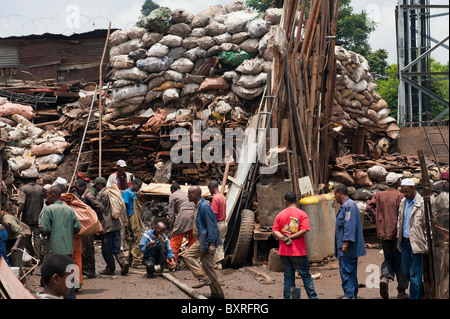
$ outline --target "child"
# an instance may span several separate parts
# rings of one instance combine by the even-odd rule
[[[68,282],[67,278],[72,273],[69,266],[74,264],[73,259],[67,255],[61,254],[50,254],[44,261],[41,267],[41,284],[44,288],[44,292],[38,292],[36,296],[40,299],[62,299],[69,294],[70,287],[68,286]],[[74,272],[75,274],[78,272]]]

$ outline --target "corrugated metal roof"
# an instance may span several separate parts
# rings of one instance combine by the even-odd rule
[[[5,41],[2,41],[0,47],[0,68],[6,68],[15,67],[19,65],[19,61],[17,49],[19,41],[21,40],[9,40]]]

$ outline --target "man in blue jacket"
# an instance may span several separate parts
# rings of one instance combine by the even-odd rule
[[[211,290],[211,297],[223,299],[224,293],[221,287],[216,273],[214,269],[214,258],[217,247],[222,244],[222,241],[215,216],[211,207],[206,200],[202,198],[202,192],[200,186],[191,186],[188,191],[188,199],[195,204],[194,215],[193,235],[197,239],[195,243],[190,246],[182,255],[185,262],[188,267],[192,272],[194,276],[202,282],[209,285]],[[201,267],[196,260],[200,257]]]
[[[174,252],[170,245],[170,241],[164,233],[166,229],[166,225],[162,222],[158,222],[154,228],[144,233],[140,242],[139,247],[143,253],[143,263],[146,269],[148,275],[152,275],[155,270],[155,265],[159,264],[161,266],[161,270],[165,268],[169,268],[168,260],[170,261],[171,267],[175,267],[175,257]]]
[[[358,290],[357,269],[358,257],[363,256],[366,254],[364,241],[360,217],[359,210],[355,202],[348,197],[348,190],[346,186],[342,184],[337,186],[334,190],[336,201],[341,204],[339,211],[336,217],[335,240],[335,254],[338,258],[339,262],[339,267],[344,295],[343,299],[352,299],[357,297]]]

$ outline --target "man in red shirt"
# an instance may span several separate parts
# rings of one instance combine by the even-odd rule
[[[222,238],[222,242],[224,242],[227,231],[226,212],[226,199],[224,195],[219,191],[219,186],[217,180],[211,180],[207,182],[207,186],[210,192],[213,196],[211,200],[211,207],[213,211],[216,218],[220,234]],[[220,270],[222,265],[220,263],[224,258],[224,252],[223,245],[217,246],[215,257],[215,268]]]
[[[282,211],[276,216],[273,227],[273,234],[275,238],[279,240],[279,254],[284,267],[284,290],[283,295],[285,299],[290,299],[290,289],[295,286],[295,271],[298,271],[303,281],[304,287],[309,299],[318,299],[314,286],[313,281],[309,271],[309,262],[307,256],[304,234],[310,230],[309,219],[306,213],[298,208],[295,193],[290,191],[284,195],[285,205],[288,207]]]

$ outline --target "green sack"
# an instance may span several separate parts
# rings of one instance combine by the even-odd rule
[[[254,55],[243,50],[242,51],[238,53],[230,51],[223,51],[218,55],[219,60],[225,64],[235,67],[236,67],[241,64],[244,60],[251,59]]]
[[[150,32],[163,33],[167,32],[171,25],[171,20],[172,12],[170,8],[165,7],[161,7],[154,10],[146,17],[142,19],[141,24],[144,28],[148,29]]]

